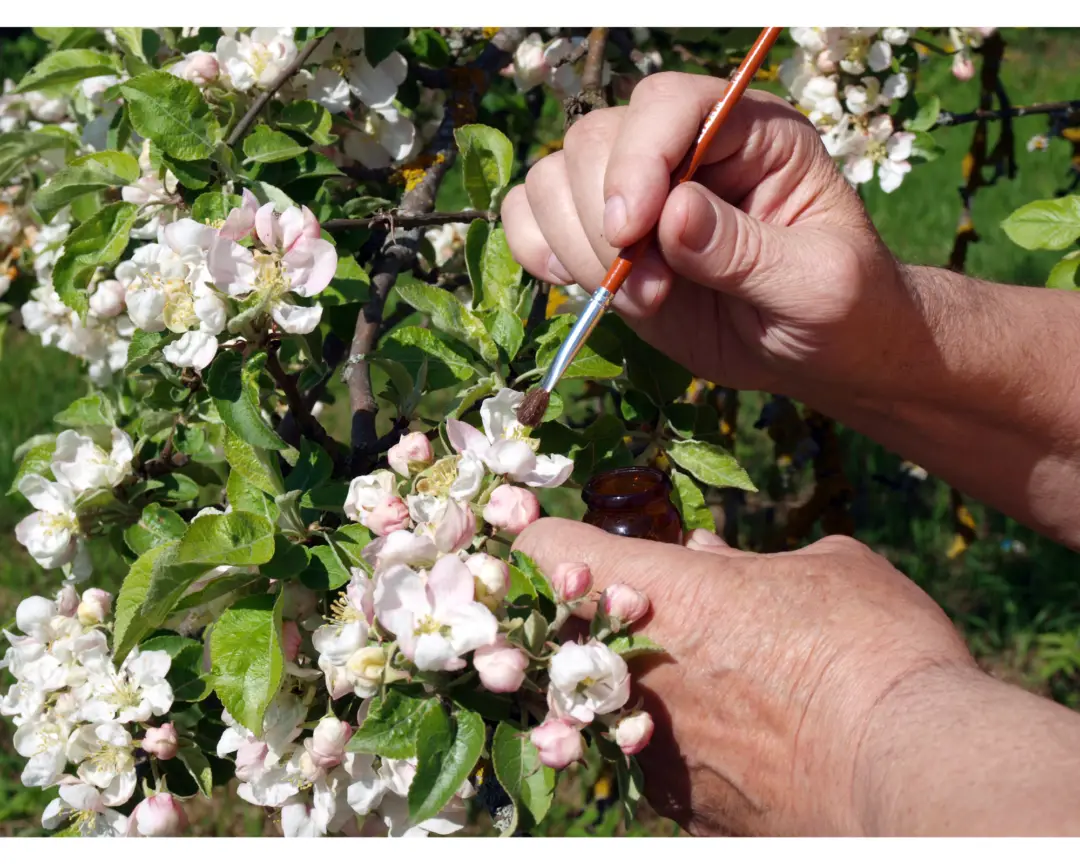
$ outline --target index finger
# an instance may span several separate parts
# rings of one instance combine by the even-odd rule
[[[605,208],[604,221],[605,240],[613,246],[624,248],[644,236],[657,223],[670,190],[671,176],[693,146],[704,120],[726,89],[728,82],[705,76],[670,72],[649,76],[636,87],[608,160],[604,185]],[[713,162],[727,158],[738,151],[760,113],[763,102],[775,103],[778,98],[766,93],[748,90],[737,103],[710,147],[705,161]]]

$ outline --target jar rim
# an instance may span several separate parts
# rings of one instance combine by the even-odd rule
[[[656,468],[632,466],[621,468],[611,469],[589,479],[581,493],[582,500],[590,508],[597,506],[603,509],[632,509],[644,506],[661,495],[666,499],[670,494],[672,486],[669,476]],[[628,474],[644,475],[655,479],[655,485],[644,490],[622,494],[602,494],[595,488],[601,479]]]

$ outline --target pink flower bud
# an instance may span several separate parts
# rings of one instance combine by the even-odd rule
[[[625,755],[630,755],[638,754],[649,742],[654,732],[654,722],[650,714],[640,710],[620,720],[615,729],[615,741]]]
[[[201,87],[214,82],[219,77],[220,69],[217,59],[213,53],[199,50],[187,55],[174,69],[175,74]]]
[[[413,432],[403,437],[399,442],[389,449],[387,456],[390,467],[401,476],[408,477],[429,465],[433,462],[434,456],[431,444],[427,436],[420,432]]]
[[[159,727],[150,728],[146,731],[141,748],[161,760],[169,760],[176,756],[178,749],[178,739],[175,727],[172,723],[166,723]]]
[[[92,588],[84,592],[77,610],[77,617],[81,624],[88,627],[98,624],[103,623],[111,611],[112,599],[112,594],[102,589]]]
[[[379,536],[384,536],[394,531],[406,529],[410,523],[410,517],[408,507],[405,501],[399,497],[393,496],[387,498],[378,504],[367,516],[366,525],[373,533]]]
[[[837,70],[837,65],[835,61],[828,50],[824,50],[820,52],[815,61],[818,69],[824,74],[829,75]]]
[[[351,736],[353,730],[347,721],[339,720],[335,717],[324,717],[317,725],[311,738],[304,741],[304,745],[314,764],[319,768],[326,769],[332,768],[341,762],[345,754],[345,747]]]
[[[604,610],[609,617],[617,619],[623,624],[629,624],[641,619],[649,610],[649,600],[644,594],[626,585],[620,584],[615,584],[604,590],[601,598]]]
[[[517,691],[522,685],[529,660],[523,652],[509,644],[504,636],[500,635],[495,644],[476,649],[473,662],[483,685],[487,690],[497,693],[508,693]]]
[[[302,639],[299,629],[295,621],[289,620],[283,623],[282,632],[282,639],[283,651],[285,659],[290,662],[294,662],[298,655]]]
[[[973,78],[976,71],[974,63],[970,58],[962,54],[955,54],[952,66],[952,73],[959,81],[967,81]]]
[[[494,490],[483,512],[483,517],[489,524],[513,534],[518,534],[540,517],[540,504],[534,493],[522,487],[503,485]]]
[[[509,566],[505,561],[485,553],[476,553],[467,558],[465,563],[474,578],[476,600],[494,611],[506,595],[509,584]]]
[[[530,732],[530,740],[539,752],[539,758],[542,764],[557,770],[562,769],[583,758],[584,753],[582,736],[576,726],[567,720],[550,717]]]
[[[589,567],[583,563],[564,563],[557,566],[553,574],[549,579],[558,600],[564,603],[576,600],[587,594],[592,585],[592,576]]]
[[[476,533],[476,519],[471,507],[467,502],[460,504],[452,499],[449,499],[442,515],[431,533],[432,538],[438,551],[449,554],[457,552],[469,545]]]
[[[132,815],[130,825],[138,835],[149,837],[173,837],[188,827],[188,820],[180,804],[170,793],[160,793],[145,799],[136,807]]]
[[[75,616],[80,602],[79,596],[73,585],[67,583],[59,593],[56,600],[57,612],[58,614],[69,618]]]

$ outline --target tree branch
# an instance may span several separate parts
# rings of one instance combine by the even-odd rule
[[[321,227],[329,231],[341,230],[379,228],[404,228],[429,227],[457,223],[466,223],[478,219],[493,221],[498,219],[499,214],[494,211],[468,210],[452,212],[406,213],[402,207],[397,210],[377,213],[369,217],[357,219],[334,219],[321,223]]]
[[[609,28],[601,27],[595,27],[589,34],[586,60],[582,78],[582,89],[586,91],[600,91],[603,85],[603,69],[608,38]]]
[[[981,121],[993,121],[1019,117],[1048,114],[1061,114],[1065,115],[1080,112],[1080,100],[1041,103],[1025,106],[1012,106],[996,110],[988,109],[979,109],[971,112],[956,114],[946,111],[941,111],[936,122],[930,129],[933,130]]]
[[[276,347],[268,351],[266,368],[279,388],[284,392],[289,409],[286,419],[291,417],[296,429],[286,425],[285,418],[278,426],[279,433],[284,438],[287,433],[292,438],[295,431],[318,444],[333,460],[336,466],[343,466],[344,458],[339,443],[331,438],[318,421],[312,416],[309,406],[297,387],[296,378],[285,371],[281,364]],[[285,440],[293,446],[299,446],[299,439],[292,441]]]
[[[243,136],[253,124],[261,111],[274,95],[303,65],[321,42],[323,37],[309,41],[292,62],[255,101],[234,128],[225,142],[228,147],[234,146]]]

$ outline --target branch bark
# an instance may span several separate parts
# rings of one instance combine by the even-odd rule
[[[452,212],[408,213],[402,207],[394,211],[379,213],[361,219],[336,219],[324,221],[320,226],[329,231],[366,229],[375,227],[386,228],[394,227],[403,228],[430,227],[456,223],[466,223],[478,219],[493,221],[500,215],[494,211],[469,210]]]
[[[253,124],[261,111],[274,95],[303,65],[322,41],[323,37],[309,41],[292,62],[255,101],[231,132],[226,141],[226,146],[231,147],[237,143]]]
[[[1080,112],[1080,99],[1076,100],[1041,103],[1024,106],[1012,106],[998,110],[982,109],[960,114],[944,111],[940,112],[936,123],[930,128],[933,130],[982,121],[993,121],[1019,117],[1047,114],[1058,114],[1067,115]]]
[[[316,443],[332,458],[336,467],[344,467],[344,457],[340,444],[329,435],[322,426],[311,414],[311,407],[299,390],[295,377],[283,369],[275,347],[268,352],[266,368],[279,388],[285,393],[289,411],[278,426],[278,433],[292,446],[298,447],[300,434]],[[295,440],[289,441],[292,436]]]

